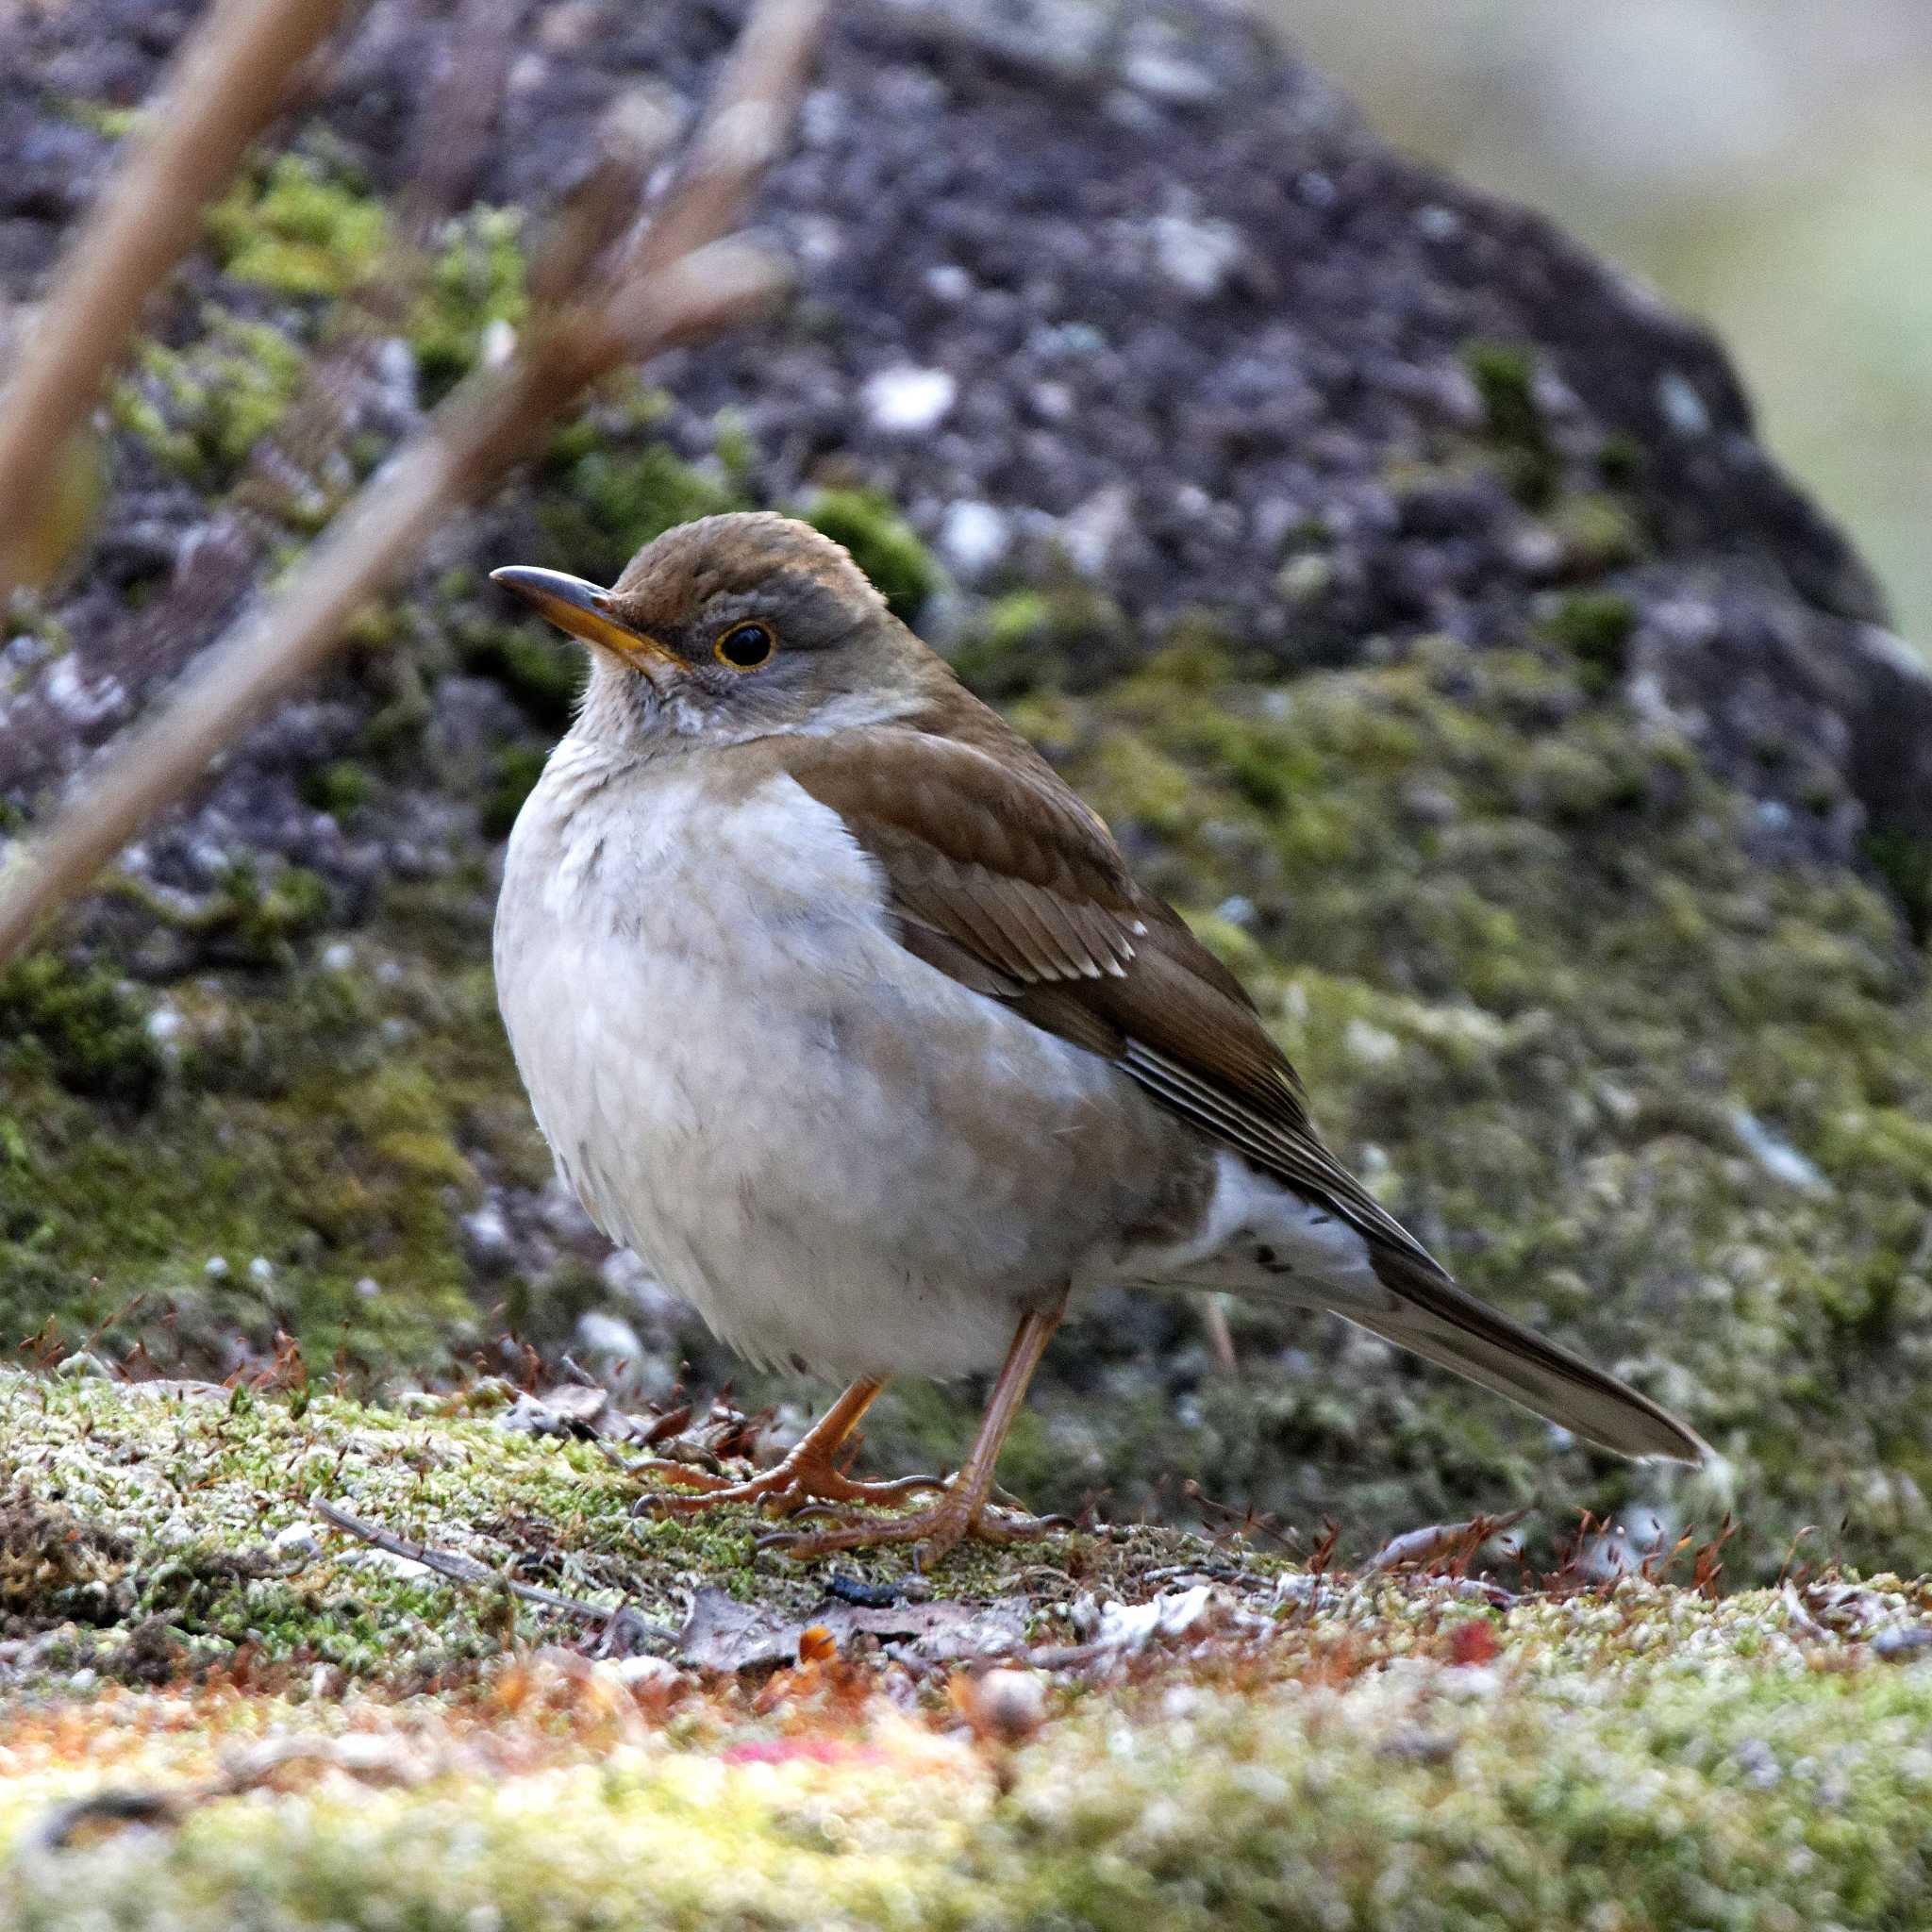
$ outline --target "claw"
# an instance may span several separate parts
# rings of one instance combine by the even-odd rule
[[[874,1481],[853,1479],[840,1473],[822,1457],[795,1451],[771,1469],[735,1482],[676,1462],[651,1461],[633,1466],[632,1475],[658,1475],[690,1493],[652,1494],[643,1503],[653,1513],[669,1517],[689,1517],[716,1507],[741,1505],[759,1507],[785,1517],[826,1513],[825,1506],[839,1504],[888,1506],[922,1491],[943,1491],[946,1482],[935,1476],[916,1475]]]
[[[843,1550],[891,1544],[915,1545],[915,1563],[937,1561],[968,1535],[1008,1544],[1074,1525],[1064,1517],[1034,1518],[991,1484],[997,1456],[1031,1374],[1060,1319],[1060,1304],[1029,1309],[1021,1315],[969,1457],[950,1483],[925,1475],[866,1483],[845,1476],[841,1464],[852,1454],[855,1428],[882,1387],[882,1377],[867,1375],[853,1383],[777,1466],[742,1481],[729,1482],[678,1464],[643,1464],[690,1494],[652,1497],[650,1507],[681,1516],[733,1503],[766,1507],[793,1518],[829,1519],[823,1528],[780,1530],[758,1537],[755,1548],[806,1560]],[[841,1516],[837,1505],[880,1506],[895,1503],[922,1490],[940,1492],[939,1502],[901,1516]]]
[[[786,1512],[791,1521],[795,1523],[808,1519],[851,1521],[849,1514],[841,1516],[838,1508],[830,1501],[804,1502]]]
[[[962,1492],[949,1490],[944,1499],[930,1507],[905,1516],[839,1520],[837,1510],[818,1511],[833,1519],[826,1528],[813,1530],[787,1529],[759,1539],[755,1548],[805,1561],[843,1551],[896,1544],[915,1544],[914,1560],[919,1566],[937,1561],[968,1536],[998,1544],[1017,1543],[1074,1526],[1068,1518],[1005,1514],[970,1502]]]

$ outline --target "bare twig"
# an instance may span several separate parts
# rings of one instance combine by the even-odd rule
[[[1213,1293],[1205,1297],[1202,1307],[1203,1324],[1218,1371],[1226,1377],[1238,1376],[1240,1365],[1227,1317],[1224,1294]]]
[[[1399,1535],[1385,1544],[1367,1564],[1366,1574],[1371,1575],[1393,1569],[1430,1565],[1445,1560],[1466,1563],[1491,1540],[1520,1523],[1530,1513],[1526,1507],[1502,1516],[1480,1515],[1469,1520],[1424,1527]]]
[[[689,147],[671,220],[655,222],[642,237],[632,268],[644,269],[688,250],[706,234],[726,226],[751,186],[778,156],[821,31],[823,9],[818,6],[781,7],[766,5],[751,15],[720,79],[714,98]],[[774,88],[774,76],[790,76]]]
[[[525,8],[525,0],[461,0],[448,29],[418,123],[415,158],[406,196],[409,206],[409,225],[419,233],[462,204],[485,160],[491,132],[499,112]]]
[[[387,1554],[419,1564],[450,1581],[469,1587],[502,1589],[518,1598],[634,1635],[674,1641],[676,1631],[646,1618],[626,1605],[601,1605],[518,1581],[475,1559],[408,1540],[352,1515],[322,1498],[311,1498],[308,1507],[333,1526]]]
[[[31,521],[46,474],[92,405],[107,372],[126,345],[148,294],[196,238],[204,206],[230,176],[248,144],[273,117],[291,72],[313,51],[341,11],[341,0],[225,0],[184,50],[164,94],[146,114],[146,128],[70,253],[0,405],[0,602],[11,589],[8,564]]]
[[[185,793],[207,764],[259,710],[323,662],[349,619],[396,571],[450,508],[486,493],[590,385],[617,367],[712,330],[759,306],[783,287],[783,271],[764,251],[729,233],[796,100],[823,17],[823,0],[761,0],[693,144],[690,162],[642,238],[604,265],[587,258],[608,239],[596,224],[566,225],[564,256],[544,264],[558,299],[534,319],[517,353],[503,368],[475,371],[343,510],[278,594],[238,622],[200,660],[170,701],[0,880],[0,961],[19,951],[42,915],[78,891],[148,819]]]

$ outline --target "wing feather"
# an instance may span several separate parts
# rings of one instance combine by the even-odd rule
[[[786,767],[805,791],[834,809],[884,870],[902,921],[943,937],[1011,982],[1019,1007],[1048,1030],[1106,1040],[1125,1072],[1223,1138],[1241,1139],[1266,1165],[1287,1160],[1332,1184],[1346,1173],[1321,1151],[1296,1078],[1238,981],[1200,945],[1175,912],[1140,890],[1106,827],[1031,751],[1005,760],[955,740],[891,725],[798,741]]]
[[[974,991],[1006,1001],[1036,1024],[1115,1062],[1156,1101],[1357,1230],[1391,1303],[1388,1317],[1347,1308],[1354,1320],[1626,1454],[1698,1460],[1706,1451],[1696,1435],[1647,1398],[1466,1293],[1324,1145],[1308,1114],[1304,1089],[1237,978],[1201,945],[1172,908],[1140,890],[1106,826],[995,715],[956,691],[953,715],[930,730],[908,723],[791,741],[784,768],[810,795],[836,811],[885,874],[907,948]]]
[[[949,941],[953,950],[940,955],[923,939],[908,939],[913,949],[983,991],[985,968],[1011,988],[1002,993],[1037,1024],[1111,1058],[1160,1102],[1378,1239],[1426,1259],[1424,1252],[1324,1148],[1308,1116],[1298,1077],[1267,1033],[1241,984],[1196,941],[1176,912],[1140,890],[1106,827],[1030,750],[1001,759],[974,745],[900,726],[800,741],[787,765],[798,784],[836,811],[886,873],[902,923]]]

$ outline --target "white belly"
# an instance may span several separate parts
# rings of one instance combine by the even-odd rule
[[[1151,1154],[1161,1125],[1123,1075],[1102,1059],[1040,1030],[919,961],[899,945],[886,919],[880,875],[835,816],[781,775],[745,795],[691,758],[612,771],[600,753],[567,739],[521,817],[509,845],[496,945],[499,999],[519,1065],[553,1152],[592,1215],[743,1354],[843,1373],[903,1370],[942,1376],[997,1365],[1022,1306],[1045,1302],[1088,1272],[1158,1182]]]

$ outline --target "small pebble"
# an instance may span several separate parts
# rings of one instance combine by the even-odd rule
[[[1243,245],[1239,230],[1222,220],[1194,220],[1175,215],[1158,216],[1151,226],[1156,267],[1168,281],[1193,297],[1205,300],[1219,294],[1241,256]]]
[[[924,433],[937,427],[951,411],[957,397],[958,380],[945,370],[903,365],[881,372],[865,383],[860,401],[873,426],[891,434],[908,435]]]
[[[977,499],[963,499],[949,506],[937,533],[937,547],[947,563],[965,579],[977,579],[1002,560],[1010,546],[1011,533],[1008,518],[993,505]]]

